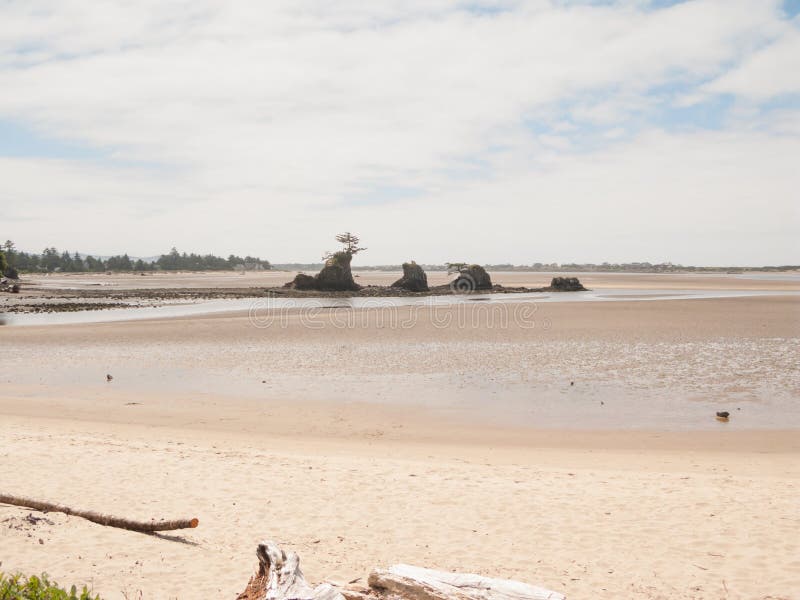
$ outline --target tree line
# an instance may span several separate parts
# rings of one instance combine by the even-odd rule
[[[18,250],[12,241],[8,240],[0,247],[0,271],[9,275],[13,275],[12,271],[23,272],[88,272],[182,270],[192,271],[246,269],[271,269],[270,261],[250,256],[241,257],[232,254],[225,258],[209,254],[202,255],[193,253],[179,252],[174,246],[169,253],[163,254],[154,260],[133,259],[127,254],[104,257],[98,257],[65,251],[60,251],[54,247],[45,248],[41,253],[30,253]]]

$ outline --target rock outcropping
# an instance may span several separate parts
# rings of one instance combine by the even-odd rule
[[[403,263],[403,277],[393,283],[390,287],[399,288],[413,292],[425,292],[429,291],[427,280],[427,276],[423,269],[415,262],[411,261],[410,263]]]
[[[351,270],[352,255],[344,250],[335,253],[328,258],[322,270],[314,277],[304,274],[298,274],[292,282],[287,283],[284,287],[306,291],[358,291],[362,287],[355,283]]]
[[[562,291],[566,292],[577,291],[586,291],[586,289],[580,282],[578,278],[574,277],[554,277],[548,290],[555,291]]]
[[[457,293],[464,293],[479,290],[490,290],[493,286],[489,275],[484,268],[476,264],[463,266],[459,271],[458,277],[450,284],[451,289]]]
[[[284,287],[305,291],[315,290],[317,285],[315,277],[302,273],[298,273],[292,282],[287,283]]]
[[[352,255],[345,251],[341,251],[333,254],[326,262],[324,267],[316,277],[318,288],[321,291],[357,291],[362,287],[355,283],[351,270]]]

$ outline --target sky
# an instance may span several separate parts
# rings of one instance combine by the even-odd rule
[[[269,2],[8,0],[0,3],[0,236],[31,252],[50,246],[84,253],[152,256],[176,247],[186,251],[259,255],[274,262],[314,262],[335,246],[334,234],[347,230],[358,233],[368,250],[356,259],[363,264],[459,261],[488,263],[669,261],[697,265],[800,264],[800,0],[447,1],[273,0]]]

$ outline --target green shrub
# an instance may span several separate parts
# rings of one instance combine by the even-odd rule
[[[43,573],[40,577],[34,576],[26,577],[20,574],[8,576],[0,572],[0,600],[100,600],[99,596],[92,596],[85,586],[79,593],[74,584],[69,591],[59,587],[48,579],[47,575]]]

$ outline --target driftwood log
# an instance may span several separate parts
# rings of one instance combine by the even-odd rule
[[[166,521],[150,521],[146,522],[130,520],[94,512],[74,509],[68,506],[0,493],[0,503],[24,507],[43,512],[60,512],[72,516],[77,516],[101,525],[125,529],[144,533],[191,528],[196,528],[199,523],[197,518]]]
[[[376,569],[370,574],[368,582],[371,589],[381,591],[404,598],[419,600],[565,600],[565,595],[518,581],[490,578],[474,574],[446,572],[400,564],[385,570]]]
[[[329,584],[322,584],[314,587],[306,581],[300,569],[298,555],[293,552],[284,552],[275,542],[263,541],[257,548],[259,563],[258,571],[250,580],[244,592],[238,596],[236,600],[565,600],[565,596],[559,593],[513,580],[494,579],[473,574],[451,573],[401,564],[384,569],[374,569],[368,577],[368,588],[338,588]]]

